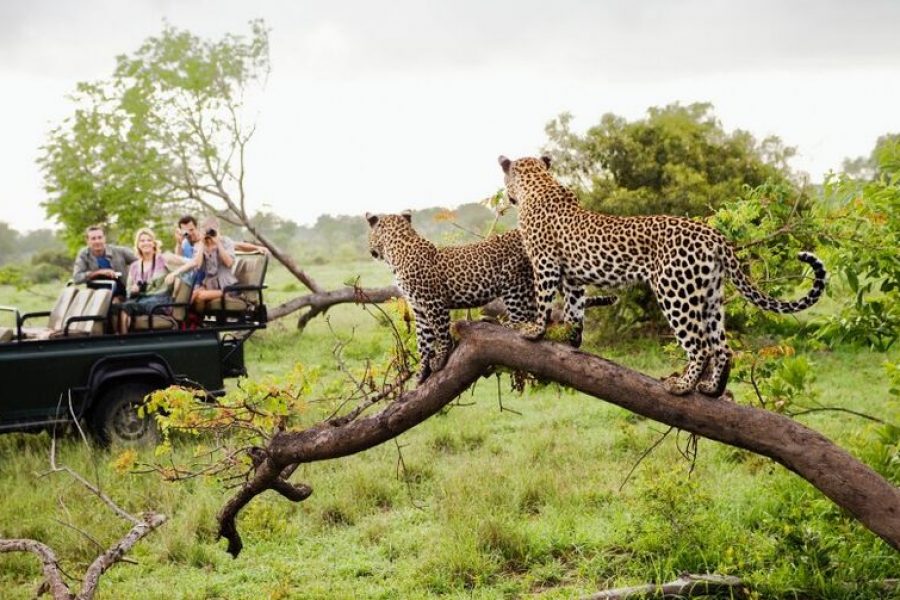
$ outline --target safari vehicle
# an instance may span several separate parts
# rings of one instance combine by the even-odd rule
[[[260,253],[237,254],[234,271],[239,283],[226,289],[226,297],[204,315],[188,320],[191,286],[177,279],[173,304],[156,307],[151,315],[133,318],[129,334],[115,334],[110,327],[111,288],[65,286],[51,311],[21,314],[15,307],[0,307],[14,318],[15,327],[0,328],[0,433],[46,429],[75,422],[86,425],[100,443],[151,441],[157,437],[153,418],[140,416],[136,409],[150,392],[175,384],[196,388],[200,397],[216,396],[224,394],[224,378],[245,375],[243,344],[255,330],[266,327],[267,316],[263,293],[268,256]],[[33,326],[40,318],[46,318],[45,327]]]

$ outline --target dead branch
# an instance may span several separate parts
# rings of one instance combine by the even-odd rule
[[[323,422],[306,430],[277,432],[262,451],[258,469],[219,513],[220,535],[228,540],[228,551],[236,557],[242,547],[235,520],[240,510],[258,494],[277,486],[283,469],[289,465],[338,458],[369,449],[395,437],[441,410],[496,364],[529,372],[543,379],[557,382],[664,424],[768,457],[805,479],[894,548],[900,550],[900,490],[820,434],[783,415],[697,394],[677,397],[667,393],[659,381],[606,360],[558,343],[527,341],[514,331],[490,323],[456,322],[454,328],[461,341],[444,368],[414,390],[405,393],[373,415],[338,426]]]
[[[302,329],[314,317],[324,313],[334,305],[344,303],[381,303],[401,296],[400,290],[395,286],[390,286],[379,288],[360,288],[352,286],[347,286],[335,290],[315,292],[294,298],[275,307],[268,311],[269,320],[279,319],[301,309],[307,309],[298,320],[298,328]]]
[[[148,512],[139,517],[131,514],[121,508],[95,485],[71,468],[58,464],[56,457],[56,438],[52,437],[49,457],[51,468],[48,472],[41,475],[60,472],[66,473],[96,496],[119,517],[131,523],[132,527],[121,539],[99,555],[89,566],[81,582],[81,590],[77,595],[72,593],[64,579],[64,574],[54,551],[46,545],[38,541],[30,539],[0,539],[0,553],[13,552],[29,552],[35,554],[41,562],[44,579],[40,590],[49,591],[55,600],[90,600],[96,592],[101,576],[116,563],[126,561],[125,554],[141,539],[165,523],[167,519],[165,515],[152,512]],[[74,529],[87,536],[87,533],[69,524],[63,524]],[[96,540],[88,536],[96,545]]]
[[[685,573],[675,580],[664,584],[648,584],[604,591],[583,598],[583,600],[650,600],[679,599],[714,596],[729,594],[729,598],[748,598],[747,590],[739,579],[731,576],[711,575],[697,575]]]
[[[31,539],[0,539],[0,553],[15,552],[30,552],[36,555],[42,563],[42,569],[46,586],[55,599],[62,599],[67,600],[73,597],[70,592],[68,586],[63,579],[63,575],[57,558],[53,550],[44,544]]]

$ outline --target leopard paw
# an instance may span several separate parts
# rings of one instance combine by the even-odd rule
[[[692,387],[680,376],[671,376],[664,379],[662,382],[663,387],[671,394],[680,396],[685,395],[692,391]]]
[[[727,377],[718,381],[703,380],[697,386],[697,391],[705,395],[712,397],[719,397],[724,393],[727,382]]]
[[[546,332],[546,328],[536,323],[523,323],[516,325],[516,328],[525,339],[534,340],[538,340],[542,338]]]
[[[446,351],[437,354],[430,359],[428,363],[429,369],[431,373],[435,373],[441,370],[445,366],[448,359],[450,353]]]

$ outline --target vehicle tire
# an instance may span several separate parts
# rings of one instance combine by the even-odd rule
[[[105,446],[114,445],[153,445],[159,441],[159,432],[155,418],[151,415],[139,416],[136,409],[144,403],[145,396],[159,387],[147,382],[128,382],[117,384],[105,391],[96,403],[91,420],[91,428],[100,443]]]

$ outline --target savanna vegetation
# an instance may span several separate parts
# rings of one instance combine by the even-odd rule
[[[485,378],[434,417],[390,442],[344,459],[300,465],[294,476],[316,490],[307,501],[293,504],[274,494],[259,496],[240,515],[245,550],[233,560],[217,537],[216,513],[251,466],[243,447],[264,444],[274,429],[303,429],[346,409],[348,395],[385,386],[400,349],[414,346],[405,304],[393,299],[377,307],[343,303],[309,321],[301,334],[289,319],[277,320],[247,343],[250,378],[235,382],[210,428],[180,389],[157,395],[153,401],[167,410],[160,447],[98,449],[69,434],[58,443],[57,459],[93,480],[132,513],[153,509],[170,520],[130,551],[137,564],[120,564],[105,575],[98,597],[257,598],[572,597],[629,584],[670,581],[683,572],[736,575],[749,598],[897,598],[900,554],[805,482],[767,458],[680,433],[601,401],[504,370]],[[609,114],[584,134],[572,131],[566,114],[549,123],[547,147],[559,176],[576,190],[585,207],[617,214],[672,213],[704,220],[734,240],[760,286],[781,298],[797,293],[809,278],[795,258],[798,250],[814,250],[830,269],[828,296],[798,318],[768,315],[733,297],[728,304],[730,343],[737,352],[730,387],[734,401],[791,416],[827,436],[896,485],[900,480],[900,265],[900,149],[896,135],[881,138],[870,156],[848,161],[845,170],[814,186],[788,167],[792,150],[775,137],[758,142],[745,132],[724,132],[711,106],[672,104],[633,122]],[[256,23],[249,41],[233,36],[211,43],[169,28],[130,57],[122,56],[110,82],[81,85],[74,120],[51,133],[43,162],[48,183],[48,211],[65,229],[29,256],[21,234],[11,233],[23,255],[0,270],[0,303],[27,309],[46,309],[61,283],[32,276],[33,266],[60,264],[87,222],[102,222],[122,237],[151,217],[137,202],[173,201],[166,219],[186,208],[217,211],[230,219],[234,237],[261,238],[291,260],[270,273],[268,304],[288,303],[306,285],[296,269],[322,289],[387,286],[391,279],[386,267],[366,259],[364,218],[323,216],[314,227],[303,227],[272,214],[247,214],[229,153],[176,152],[201,139],[190,109],[179,122],[156,110],[185,91],[202,96],[212,110],[240,108],[240,85],[262,79],[269,66],[264,26]],[[0,508],[0,536],[37,538],[58,550],[64,572],[76,574],[123,531],[91,492],[48,470],[49,434],[0,436],[0,480],[6,493]],[[656,377],[680,368],[679,352],[646,291],[629,290],[615,307],[593,311],[584,349]],[[435,208],[412,217],[418,229],[439,243],[467,240],[491,227],[494,214],[484,206],[468,205],[453,212]],[[2,597],[31,598],[42,573],[29,554],[0,554]],[[220,144],[243,153],[253,130],[224,119]],[[238,410],[253,409],[252,427],[231,427]],[[87,194],[95,200],[87,213],[74,210]],[[509,212],[495,228],[515,224]],[[146,196],[128,195],[136,185]]]

